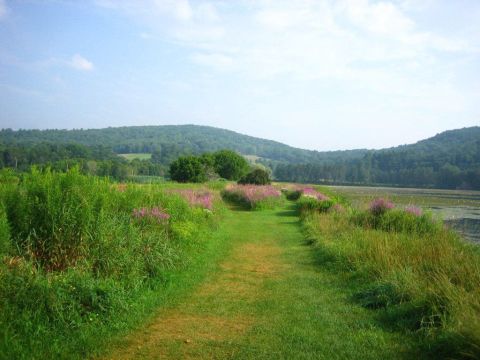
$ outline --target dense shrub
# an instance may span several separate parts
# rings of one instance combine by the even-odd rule
[[[295,201],[299,199],[301,197],[302,193],[302,191],[297,189],[282,189],[282,191],[285,195],[287,199],[291,201]]]
[[[240,184],[266,185],[269,185],[271,182],[270,176],[268,172],[263,169],[257,168],[242,177],[238,182]]]
[[[214,161],[214,167],[217,174],[221,177],[225,179],[232,180],[238,180],[248,171],[249,167],[248,163],[244,157],[233,151],[229,150],[222,150],[212,154]]]
[[[316,198],[308,197],[301,197],[297,202],[297,208],[301,211],[299,212],[303,213],[311,211],[326,212],[336,203],[334,201],[330,199],[324,200],[317,200]]]
[[[425,213],[419,208],[413,206],[409,206],[404,209],[396,208],[392,202],[381,199],[378,199],[373,201],[367,211],[357,211],[352,213],[351,221],[355,224],[367,228],[378,229],[391,232],[401,232],[421,234],[431,234],[442,230],[441,224],[433,219],[429,213]]]
[[[248,163],[242,156],[233,151],[227,150],[223,150],[213,153],[206,153],[199,156],[192,156],[194,155],[180,157],[171,163],[169,171],[171,180],[182,182],[190,182],[195,183],[204,182],[208,180],[215,180],[219,178],[230,180],[237,180],[247,173],[249,167]]]
[[[310,212],[326,212],[330,210],[333,206],[337,204],[337,199],[332,198],[318,191],[311,187],[302,187],[295,190],[301,192],[301,195],[296,204],[301,214],[304,216]]]
[[[169,172],[172,180],[180,182],[203,182],[207,180],[207,167],[200,157],[193,156],[184,156],[179,158],[171,163]]]
[[[379,216],[394,208],[394,204],[391,202],[382,198],[377,198],[379,199],[376,199],[370,204],[369,211],[373,216]]]

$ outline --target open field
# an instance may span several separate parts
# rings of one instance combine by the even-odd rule
[[[135,159],[142,160],[147,160],[151,159],[152,154],[150,153],[128,153],[124,154],[117,154],[120,156],[130,161]]]

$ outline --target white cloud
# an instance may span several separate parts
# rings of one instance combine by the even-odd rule
[[[462,106],[462,90],[457,88],[454,82],[458,59],[471,57],[476,51],[471,43],[473,36],[463,36],[459,31],[460,41],[453,35],[436,33],[433,29],[417,22],[416,14],[428,12],[432,0],[419,0],[422,4],[408,0],[330,0],[222,1],[152,1],[140,2],[124,0],[115,3],[118,9],[146,25],[156,38],[166,40],[187,51],[187,58],[196,66],[205,68],[205,74],[212,70],[236,75],[249,87],[245,91],[250,94],[255,92],[274,97],[289,88],[289,83],[302,83],[301,91],[316,91],[324,83],[333,83],[346,92],[358,92],[373,99],[383,99],[381,106],[372,100],[369,111],[374,113],[376,107],[387,114],[389,108],[404,109],[419,118],[424,108],[441,112],[440,107],[451,113],[451,107]]]
[[[75,54],[68,63],[69,65],[75,69],[83,71],[90,71],[94,69],[94,67],[93,63],[88,60],[80,55],[79,54]]]
[[[144,32],[140,33],[139,35],[141,38],[146,40],[149,39],[153,38],[152,34]]]
[[[232,68],[234,64],[234,60],[230,57],[226,55],[218,53],[210,53],[206,54],[202,53],[196,53],[192,55],[192,59],[195,63],[208,66],[220,70],[228,70]]]
[[[220,17],[215,6],[213,4],[209,3],[203,3],[199,5],[198,6],[196,10],[196,17],[203,20],[210,21],[216,21],[220,20]]]
[[[410,33],[414,28],[414,22],[403,13],[397,6],[390,2],[381,2],[373,3],[367,0],[347,0],[344,5],[346,13],[350,21],[354,24],[365,30],[369,31],[375,34],[388,36],[400,39]]]

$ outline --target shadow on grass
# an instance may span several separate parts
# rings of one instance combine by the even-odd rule
[[[240,204],[237,202],[235,202],[225,198],[222,198],[222,199],[228,208],[229,209],[233,211],[253,211],[245,204]]]
[[[293,217],[298,218],[299,216],[299,212],[295,205],[288,205],[288,206],[285,211],[285,209],[284,209],[275,213],[276,216],[283,217]]]
[[[375,283],[368,276],[357,271],[347,258],[324,247],[312,240],[307,240],[305,244],[311,247],[310,258],[312,263],[322,272],[329,274],[332,278],[331,285],[347,295],[347,302],[361,306],[369,311],[373,324],[389,332],[398,332],[410,339],[413,348],[401,356],[406,359],[418,358],[427,359],[438,359],[439,353],[432,349],[433,342],[429,342],[425,336],[421,335],[421,325],[420,320],[427,310],[420,304],[414,304],[405,299],[399,299],[395,289],[388,284]]]

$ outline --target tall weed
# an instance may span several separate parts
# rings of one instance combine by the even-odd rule
[[[91,346],[101,333],[110,333],[117,327],[121,328],[126,319],[141,311],[147,294],[167,283],[173,274],[188,267],[195,257],[204,252],[215,228],[221,208],[218,199],[208,203],[210,209],[204,209],[188,202],[179,194],[172,193],[166,185],[115,184],[103,179],[81,175],[76,168],[66,173],[57,173],[47,170],[43,172],[34,169],[30,174],[22,174],[16,182],[0,182],[0,254],[3,258],[0,265],[0,353],[7,358],[57,358],[66,357],[85,358],[93,350]],[[140,209],[148,209],[146,217],[138,216]]]
[[[417,331],[424,337],[426,345],[434,357],[473,358],[480,356],[480,252],[478,248],[461,240],[457,235],[426,219],[406,217],[411,215],[392,210],[373,218],[364,213],[354,214],[353,221],[348,214],[336,213],[311,213],[304,219],[304,225],[318,249],[329,255],[338,270],[355,275],[361,289],[355,299],[366,307],[374,309],[382,309],[382,317],[387,325],[401,331]]]

